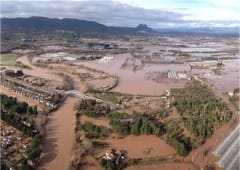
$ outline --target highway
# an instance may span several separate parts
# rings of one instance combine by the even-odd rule
[[[226,152],[229,147],[239,136],[240,125],[238,125],[237,128],[236,128],[231,132],[229,136],[227,136],[223,142],[219,145],[218,146],[214,152],[213,153],[218,156],[220,157]]]
[[[238,125],[224,140],[220,145],[218,145],[216,149],[213,153],[217,156],[219,157],[219,160],[215,163],[219,166],[222,167],[227,170],[239,170],[240,164],[239,160],[240,156],[240,125]]]

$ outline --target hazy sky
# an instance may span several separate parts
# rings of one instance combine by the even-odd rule
[[[74,18],[94,21],[111,26],[128,26],[133,27],[139,24],[146,24],[154,28],[189,26],[193,27],[204,26],[239,26],[240,18],[240,0],[64,0],[57,1],[55,0],[1,0],[1,17],[20,17],[41,16],[55,18]]]

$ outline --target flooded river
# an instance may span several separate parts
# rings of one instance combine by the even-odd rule
[[[73,110],[74,105],[77,100],[76,98],[72,98],[68,97],[62,106],[57,111],[50,114],[48,118],[48,122],[46,126],[46,138],[43,145],[42,156],[40,162],[40,170],[63,170],[68,169],[70,161],[71,156],[71,152],[73,141],[74,135],[75,113]]]

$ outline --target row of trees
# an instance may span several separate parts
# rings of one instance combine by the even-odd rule
[[[38,133],[38,132],[35,127],[35,124],[30,115],[35,116],[36,116],[38,112],[36,106],[29,106],[27,103],[23,102],[17,101],[17,99],[12,97],[9,97],[3,94],[1,94],[1,119],[5,121],[9,124],[11,125],[25,134],[29,136],[33,136]]]
[[[40,134],[36,134],[38,135],[35,135],[32,139],[30,148],[28,152],[28,160],[32,160],[34,162],[40,157],[41,153],[41,152],[42,136]]]
[[[131,134],[136,135],[140,135],[145,134],[150,135],[152,134],[158,136],[159,136],[166,132],[165,131],[164,125],[159,123],[157,124],[155,123],[147,117],[140,114],[134,114],[130,117],[125,113],[117,113],[117,112],[109,115],[110,118],[110,122],[112,126],[114,131],[123,135],[127,135]]]
[[[204,138],[204,139],[211,136],[214,130],[227,121],[231,118],[231,112],[225,103],[215,97],[211,90],[207,86],[203,85],[197,81],[193,81],[187,84],[185,88],[172,90],[173,99],[173,104],[176,108],[178,112],[181,116],[188,130],[198,137]]]
[[[13,113],[24,114],[37,115],[38,111],[37,113],[37,107],[35,106],[30,106],[25,102],[23,102],[17,101],[17,98],[7,96],[3,94],[0,95],[1,101],[1,108],[5,108],[11,112]]]
[[[19,130],[23,133],[29,136],[33,136],[38,133],[37,128],[36,130],[35,125],[33,121],[26,117],[18,115],[19,114],[13,113],[9,114],[6,112],[1,112],[1,119],[9,124]]]
[[[29,165],[28,161],[33,161],[31,162],[36,163],[36,161],[40,158],[41,152],[42,136],[38,134],[39,135],[35,135],[32,139],[30,149],[29,149],[27,154],[27,158],[22,158],[21,163],[21,164],[18,168],[18,170],[31,170],[35,169],[33,167]]]
[[[190,138],[184,136],[183,133],[183,129],[178,127],[179,126],[171,126],[171,127],[167,129],[167,137],[166,142],[170,145],[175,148],[178,154],[182,156],[186,156],[192,149],[193,145],[193,143]]]
[[[24,75],[25,74],[21,71],[23,70],[17,70],[16,72],[14,71],[10,71],[6,72],[6,75],[12,77],[20,77]]]
[[[108,136],[108,129],[106,127],[102,126],[98,126],[94,124],[93,124],[90,122],[84,122],[86,123],[82,124],[82,128],[86,133],[86,137],[91,138],[105,137]]]

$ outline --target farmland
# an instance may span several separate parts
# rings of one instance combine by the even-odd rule
[[[0,62],[1,66],[14,66],[16,63],[17,55],[12,53],[8,53],[6,54],[1,54],[0,58]]]

